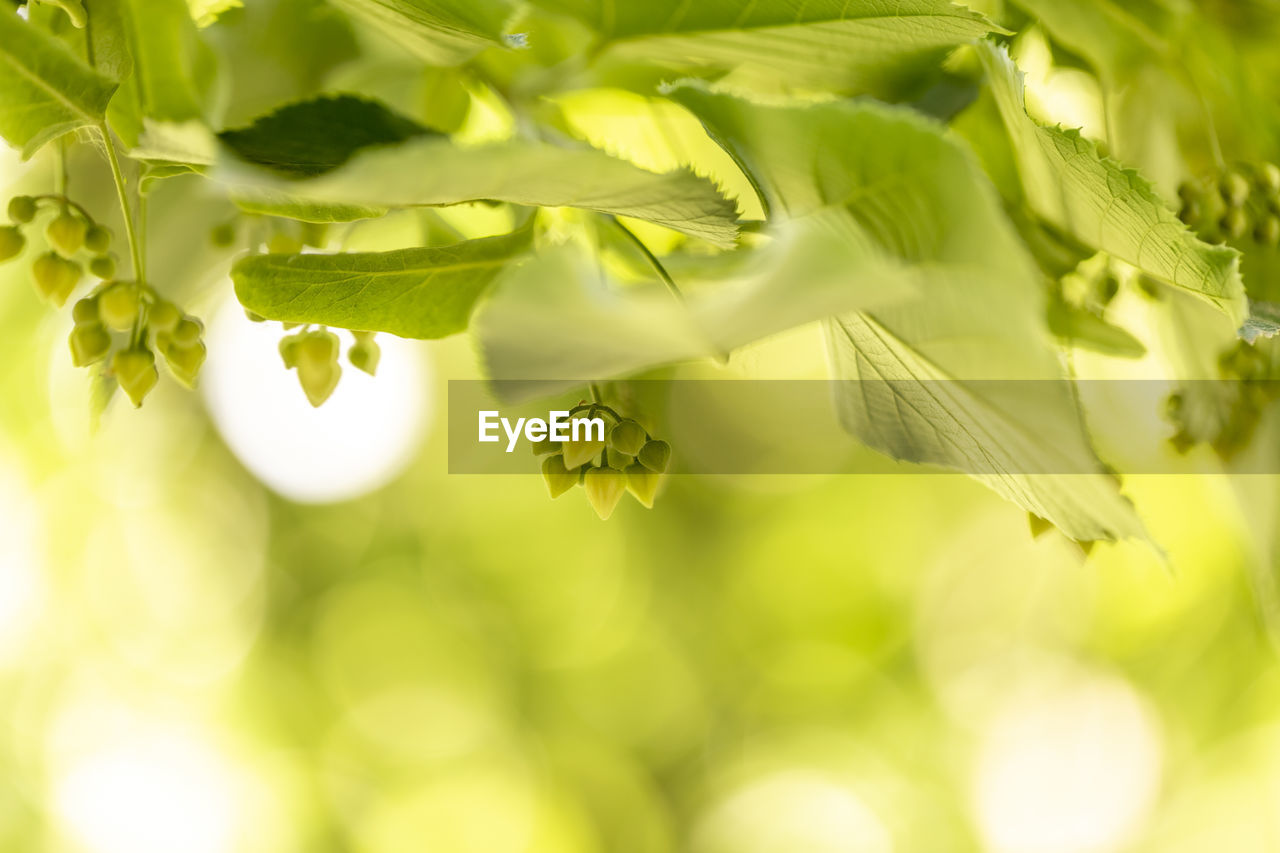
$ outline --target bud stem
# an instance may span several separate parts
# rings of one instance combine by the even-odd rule
[[[657,273],[659,277],[677,300],[684,303],[684,296],[661,262],[653,253],[642,240],[616,217],[609,217],[614,225],[637,247]]]
[[[140,245],[138,241],[124,177],[116,151],[114,139],[104,119],[95,126],[101,136],[110,166],[120,205],[127,239],[130,247],[134,277],[139,285],[145,285],[145,272]]]

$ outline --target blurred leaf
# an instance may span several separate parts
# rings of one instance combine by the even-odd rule
[[[215,86],[216,66],[214,54],[202,40],[185,0],[99,0],[92,7],[95,58],[121,68],[123,82],[108,111],[112,127],[130,149],[136,145],[146,120],[177,122],[208,118],[207,103]]]
[[[536,5],[575,16],[595,28],[619,56],[684,68],[708,67],[733,73],[735,81],[748,86],[833,87],[845,91],[882,91],[927,65],[933,65],[941,53],[998,29],[978,13],[942,0],[823,0],[801,3],[767,0],[745,4],[734,0],[663,0],[642,4],[613,2],[609,0],[534,0]]]
[[[1028,205],[1038,215],[1087,244],[1122,259],[1150,275],[1184,289],[1212,303],[1237,322],[1243,322],[1247,308],[1237,251],[1203,243],[1170,211],[1143,177],[1100,155],[1095,145],[1076,132],[1041,126],[1026,114],[1020,73],[1004,51],[987,43],[978,46],[1014,149]]]
[[[560,380],[605,379],[679,361],[720,356],[762,338],[846,311],[888,304],[912,296],[921,285],[906,271],[887,267],[867,236],[844,211],[832,209],[784,223],[771,231],[773,242],[764,247],[721,256],[730,260],[722,274],[679,283],[685,298],[679,299],[658,284],[624,286],[610,279],[587,253],[565,248],[546,253],[507,275],[478,314],[475,327],[490,378],[501,380]],[[507,381],[508,392],[517,386]]]
[[[516,7],[510,0],[332,0],[338,7],[369,23],[411,51],[422,60],[435,65],[456,65],[466,61],[485,48],[501,44],[508,23]]]
[[[363,152],[342,167],[320,177],[290,183],[264,174],[246,175],[229,168],[226,179],[234,185],[238,204],[248,211],[315,221],[338,221],[344,212],[331,210],[331,206],[368,210],[454,204],[471,201],[491,200],[531,206],[572,207],[646,220],[722,246],[732,246],[737,234],[735,206],[709,181],[685,169],[658,175],[593,149],[570,149],[530,140],[462,148],[442,139],[417,139],[392,147]]]
[[[1145,6],[1147,11],[1156,12],[1160,3],[1128,3],[1121,5],[1110,0],[1076,0],[1066,3],[1055,0],[1013,0],[1016,4],[1038,19],[1050,36],[1075,53],[1088,60],[1110,85],[1118,85],[1126,74],[1154,57],[1162,58],[1168,54],[1169,45],[1140,15],[1140,8]],[[1160,8],[1161,17],[1168,17],[1168,11]]]
[[[372,101],[350,96],[331,96],[289,105],[258,119],[250,126],[242,129],[225,131],[218,135],[222,142],[244,160],[287,175],[310,177],[329,172],[346,162],[360,149],[380,145],[388,145],[430,134],[428,130]]]
[[[246,308],[270,320],[327,325],[347,329],[387,332],[409,338],[433,339],[464,331],[476,301],[508,263],[526,251],[531,240],[528,228],[510,235],[474,240],[447,247],[410,249],[379,253],[252,255],[238,262],[232,272],[237,297]]]
[[[243,0],[187,0],[191,15],[199,27],[206,27],[214,23],[221,14],[233,8],[239,8],[243,6]]]
[[[837,405],[846,428],[872,447],[897,459],[961,469],[1079,541],[1144,536],[1142,525],[1114,479],[1103,475],[1045,329],[1041,275],[1002,211],[996,194],[970,154],[945,136],[943,128],[908,111],[864,103],[837,102],[806,107],[765,107],[683,86],[672,95],[693,110],[752,177],[773,215],[794,215],[834,206],[848,210],[886,259],[921,271],[922,297],[829,321],[831,363],[837,378],[888,381],[850,383],[837,390]],[[999,388],[1027,388],[1033,404],[1014,393],[998,400]],[[973,387],[963,380],[1041,380]]]
[[[1110,323],[1089,311],[1070,305],[1059,299],[1052,299],[1048,311],[1049,330],[1066,344],[1110,356],[1129,359],[1139,359],[1147,354],[1146,347],[1126,330]]]
[[[83,63],[61,42],[7,10],[0,10],[0,67],[5,70],[3,83],[0,87],[0,136],[20,150],[24,159],[29,158],[47,142],[79,127],[100,121],[117,86],[115,82]]]

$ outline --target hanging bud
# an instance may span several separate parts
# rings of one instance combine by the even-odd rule
[[[141,298],[140,289],[136,283],[131,281],[117,281],[108,285],[98,296],[99,310],[103,323],[108,327],[117,331],[129,331],[138,319]]]
[[[1183,204],[1178,217],[1188,226],[1192,228],[1197,228],[1203,220],[1202,206],[1199,201],[1188,201]]]
[[[222,248],[227,248],[234,244],[236,237],[236,230],[233,223],[225,223],[215,226],[210,232],[210,241],[215,247]]]
[[[562,455],[556,454],[547,457],[542,463],[542,473],[552,499],[557,498],[577,485],[579,480],[579,471],[567,469]]]
[[[592,468],[586,471],[583,481],[584,489],[591,505],[601,519],[606,520],[610,517],[627,489],[627,477],[620,471],[608,467],[603,468]]]
[[[25,237],[19,228],[15,226],[0,227],[0,262],[11,260],[21,254],[25,247],[26,241]]]
[[[287,369],[295,369],[298,365],[298,359],[299,349],[303,335],[299,334],[287,336],[281,339],[278,345],[279,352]]]
[[[1238,240],[1248,232],[1250,227],[1249,215],[1242,209],[1237,208],[1228,212],[1223,218],[1220,224],[1221,231],[1230,240]]]
[[[1121,283],[1119,279],[1114,273],[1108,272],[1101,280],[1098,284],[1098,298],[1101,305],[1106,306],[1110,305],[1119,293]]]
[[[8,207],[8,216],[13,223],[26,224],[34,220],[37,213],[37,203],[35,199],[29,196],[21,195],[11,198]]]
[[[1255,239],[1259,244],[1270,248],[1274,248],[1280,245],[1280,217],[1269,215],[1260,221],[1255,231]]]
[[[338,385],[342,370],[337,361],[340,345],[336,335],[327,331],[318,331],[304,335],[297,348],[297,369],[300,383],[312,407],[319,407],[329,398]]]
[[[372,376],[376,374],[377,367],[380,361],[380,347],[374,340],[359,340],[348,350],[348,357],[352,365],[358,369]]]
[[[73,363],[77,367],[85,367],[104,359],[110,350],[112,341],[110,335],[100,323],[77,323],[70,334],[69,341]]]
[[[207,349],[203,341],[196,341],[193,345],[181,346],[171,342],[163,351],[166,363],[176,379],[189,388],[194,388],[198,374],[207,356]]]
[[[58,307],[62,307],[80,281],[82,271],[79,265],[63,258],[53,251],[40,255],[33,264],[32,271],[35,284],[43,297]]]
[[[201,340],[204,329],[202,321],[189,315],[183,315],[182,319],[174,328],[171,334],[174,343],[179,346],[192,346]]]
[[[623,453],[612,447],[608,447],[605,452],[605,462],[610,467],[620,471],[625,471],[634,461],[634,457],[628,454]]]
[[[1273,163],[1267,162],[1261,164],[1257,170],[1257,184],[1262,191],[1270,195],[1280,194],[1280,167]]]
[[[166,300],[160,299],[148,310],[148,324],[153,331],[167,335],[172,339],[173,334],[184,318],[182,313],[173,303]]]
[[[668,467],[671,451],[670,446],[667,442],[660,440],[651,440],[644,445],[637,457],[637,461],[646,468],[657,473],[664,473]]]
[[[109,250],[112,240],[111,232],[104,226],[94,224],[85,232],[84,243],[86,249],[96,255],[104,255]]]
[[[628,467],[625,472],[627,488],[640,503],[647,508],[652,508],[654,500],[662,475],[649,469],[641,464],[637,463]]]
[[[548,438],[530,442],[531,449],[534,455],[538,456],[550,453],[558,453],[561,449],[560,442]]]
[[[116,261],[113,255],[107,254],[91,259],[89,266],[90,272],[95,276],[104,280],[111,279],[116,274]]]
[[[128,396],[136,408],[141,406],[144,399],[158,381],[158,374],[152,352],[144,347],[117,351],[112,360],[112,370],[118,383]]]
[[[569,433],[572,438],[562,444],[566,466],[571,469],[580,467],[597,457],[605,448],[606,442],[599,430],[591,424],[591,418],[586,415],[579,415],[571,420]],[[572,440],[575,434],[579,436],[579,440]]]
[[[611,448],[629,456],[634,456],[639,453],[647,438],[645,431],[635,420],[625,419],[613,426],[609,433],[609,444]]]
[[[87,229],[86,223],[68,210],[64,209],[59,215],[49,222],[46,228],[46,237],[50,245],[65,257],[71,257],[84,246]]]
[[[281,233],[276,233],[269,239],[267,247],[269,252],[273,254],[297,254],[302,250],[303,246],[301,242],[295,238],[289,235]]]
[[[88,324],[97,325],[101,323],[97,295],[91,295],[79,300],[74,304],[72,313],[73,321],[78,325]]]
[[[1219,187],[1223,200],[1233,208],[1240,208],[1247,202],[1251,193],[1251,186],[1244,176],[1237,172],[1229,172],[1220,180]]]

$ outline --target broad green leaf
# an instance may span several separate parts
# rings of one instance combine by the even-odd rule
[[[509,0],[333,0],[334,5],[369,23],[428,63],[436,65],[455,65],[463,63],[485,48],[502,44],[507,25],[515,10],[515,4]]]
[[[658,175],[593,149],[561,147],[534,141],[516,141],[462,148],[444,139],[425,138],[357,154],[349,163],[325,175],[303,181],[289,181],[262,174],[249,175],[230,166],[223,177],[236,188],[237,203],[246,210],[313,221],[338,221],[347,213],[491,200],[531,206],[572,207],[645,220],[724,246],[733,245],[737,232],[735,208],[710,181],[684,169]]]
[[[1087,244],[1127,262],[1146,273],[1210,301],[1238,324],[1245,320],[1247,305],[1237,251],[1205,244],[1180,222],[1142,176],[1100,155],[1095,145],[1076,132],[1039,125],[1025,111],[1023,85],[1017,69],[1004,50],[983,42],[978,48],[1014,149],[1028,205],[1036,214]]]
[[[185,0],[96,0],[91,7],[95,44],[95,59],[115,65],[128,75],[110,106],[109,117],[113,128],[129,148],[135,147],[146,120],[181,122],[207,118],[207,105],[215,80],[216,62],[208,46],[204,44]]]
[[[237,297],[246,308],[273,321],[319,324],[349,329],[386,332],[409,338],[435,339],[465,330],[475,303],[506,265],[527,250],[530,240],[528,228],[510,235],[474,240],[447,247],[410,249],[379,253],[253,255],[240,260],[231,271]]]
[[[508,391],[516,387],[510,380],[576,380],[614,377],[681,361],[720,356],[757,340],[843,312],[889,304],[915,294],[923,285],[905,270],[886,267],[871,241],[843,210],[828,210],[781,224],[769,231],[772,242],[760,248],[740,250],[741,258],[730,254],[722,272],[680,280],[683,299],[677,299],[655,280],[645,284],[619,283],[589,254],[567,248],[542,253],[538,258],[506,274],[477,316],[474,327],[490,378],[501,380]]]
[[[844,91],[889,91],[924,67],[930,67],[944,52],[998,29],[980,14],[944,0],[759,0],[747,4],[736,0],[657,0],[645,3],[621,3],[610,0],[534,0],[538,6],[580,17],[611,43],[614,55],[684,69],[703,67],[731,73],[734,81],[748,87],[829,87]]]
[[[0,11],[0,68],[3,72],[3,81],[0,85],[0,136],[21,152],[24,159],[29,158],[45,143],[79,127],[100,121],[118,84],[81,61],[60,41],[21,20],[12,10],[4,9]]]
[[[880,265],[917,270],[924,287],[921,297],[829,321],[830,358],[836,378],[862,380],[837,386],[837,406],[845,427],[870,446],[897,459],[961,469],[1081,542],[1143,535],[1141,522],[1094,454],[1046,327],[1042,276],[1004,214],[997,195],[970,153],[945,135],[945,129],[908,111],[866,103],[839,102],[805,107],[765,107],[683,86],[671,94],[701,117],[711,133],[749,173],[774,217],[801,215],[828,208],[846,209],[884,258]],[[969,380],[1035,380],[1030,382],[973,383]]]
[[[394,144],[431,133],[427,129],[389,110],[379,103],[351,96],[336,96],[317,99],[289,105],[257,120],[247,128],[225,131],[219,134],[221,141],[243,160],[289,176],[312,177],[329,172],[345,163],[358,151],[371,146]]]

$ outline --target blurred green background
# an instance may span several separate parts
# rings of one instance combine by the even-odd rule
[[[540,478],[446,475],[443,380],[479,376],[464,338],[426,346],[389,339],[378,379],[350,372],[328,405],[313,411],[273,352],[279,332],[248,322],[230,297],[225,258],[174,285],[210,322],[211,359],[199,395],[163,383],[141,411],[114,405],[92,429],[87,378],[70,366],[65,340],[71,319],[43,308],[20,265],[5,266],[0,285],[0,626],[0,849],[129,853],[255,851],[864,851],[1268,851],[1280,844],[1280,679],[1249,585],[1251,554],[1238,491],[1226,477],[1148,477],[1126,481],[1169,562],[1140,545],[1097,546],[1088,557],[1056,534],[1032,539],[1023,513],[962,476],[674,479],[653,512],[629,501],[605,524],[580,500],[547,501]],[[157,283],[185,265],[203,269],[202,226],[226,213],[198,182],[168,186],[152,201]],[[49,163],[4,155],[1,174],[10,193],[45,182]],[[772,343],[773,356],[809,352],[812,331]]]
[[[209,322],[210,360],[197,395],[163,382],[139,412],[117,403],[94,425],[87,378],[71,366],[65,340],[72,321],[41,306],[21,263],[0,271],[0,850],[111,853],[278,853],[324,851],[484,853],[960,853],[1280,851],[1280,669],[1258,612],[1252,514],[1275,497],[1270,478],[1127,477],[1126,482],[1165,557],[1139,545],[1099,545],[1088,554],[1055,534],[1032,538],[1024,513],[963,476],[672,478],[655,511],[629,501],[605,524],[577,497],[549,502],[539,477],[465,477],[446,474],[445,380],[480,377],[472,347],[462,337],[430,345],[386,339],[377,380],[349,371],[329,404],[313,411],[274,353],[279,331],[247,322],[230,293],[228,253],[213,250],[205,235],[234,211],[199,179],[173,179],[152,196],[148,242],[154,283]],[[291,3],[251,5],[221,33],[233,78],[228,125],[330,84],[383,95],[411,113],[417,80],[322,17],[299,29],[306,51],[253,42]],[[565,100],[584,134],[653,167],[717,156],[705,139],[646,141],[627,134],[634,97],[587,91]],[[735,368],[754,376],[808,376],[821,346],[809,328],[736,358]],[[1043,61],[1038,82],[1046,105],[1082,125],[1101,120],[1086,86]],[[95,153],[82,146],[73,159],[74,195],[110,222],[112,191]],[[350,234],[350,247],[402,245],[419,239],[422,220],[404,213]],[[0,191],[41,192],[52,181],[48,156],[24,164],[0,151]],[[446,214],[468,237],[503,230],[505,212],[466,207]],[[475,92],[468,133],[482,137],[493,118]],[[1036,77],[1034,39],[1019,58]]]

